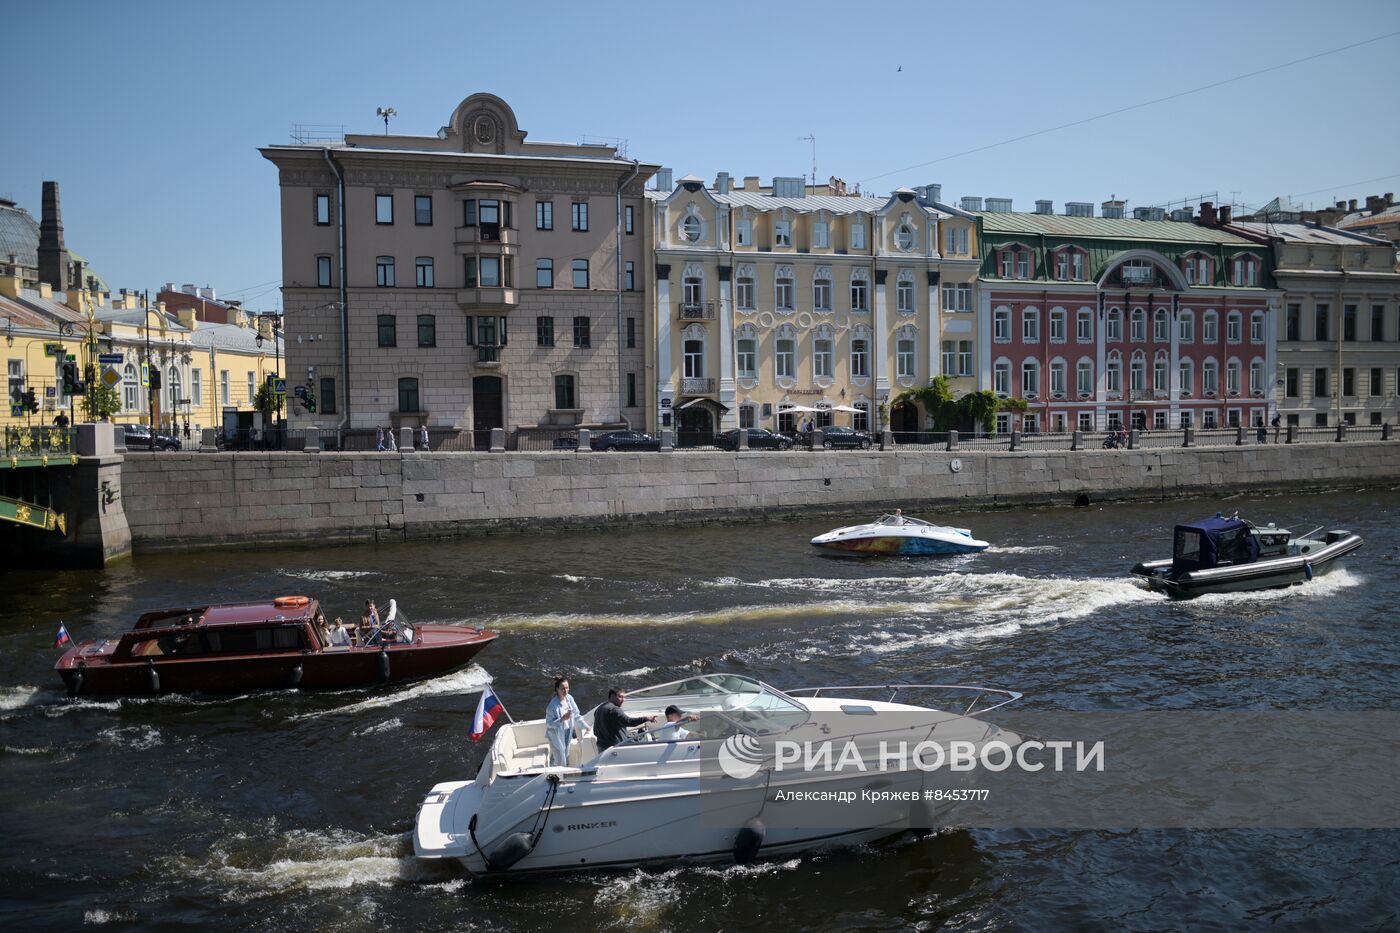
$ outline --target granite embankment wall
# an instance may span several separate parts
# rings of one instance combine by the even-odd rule
[[[124,508],[136,551],[263,542],[313,543],[476,534],[506,530],[596,526],[618,521],[669,523],[869,511],[885,507],[984,507],[1015,504],[1072,503],[1082,493],[1096,500],[1392,483],[1400,480],[1400,442],[1350,442],[1217,448],[1006,452],[919,450],[872,452],[685,452],[637,454],[567,453],[127,453],[121,470]]]

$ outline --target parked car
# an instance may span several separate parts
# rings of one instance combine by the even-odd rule
[[[590,438],[590,447],[596,451],[627,451],[631,450],[648,451],[658,451],[662,448],[660,438],[643,432],[630,430],[618,430],[598,434]]]
[[[874,442],[870,434],[864,431],[858,431],[849,427],[828,427],[823,430],[822,445],[824,449],[847,448],[869,449]]]
[[[794,445],[793,438],[761,428],[749,428],[748,433],[748,446],[753,449],[765,449],[788,450]],[[715,435],[714,446],[723,450],[738,450],[738,430],[731,430]]]
[[[150,427],[142,424],[124,424],[123,428],[124,432],[124,442],[129,449],[150,449],[152,441]],[[157,432],[155,436],[154,448],[158,450],[181,450],[181,443],[179,439]]]

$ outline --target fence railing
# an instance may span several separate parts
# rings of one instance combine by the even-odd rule
[[[68,455],[76,452],[76,428],[42,427],[5,427],[4,432],[4,450],[3,454],[6,459],[23,459],[59,455]]]

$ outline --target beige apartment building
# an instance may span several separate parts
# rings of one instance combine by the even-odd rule
[[[616,425],[641,422],[645,408],[645,243],[641,215],[645,183],[656,167],[622,158],[614,147],[528,141],[507,103],[481,92],[463,100],[436,136],[352,135],[334,143],[269,146],[259,151],[280,170],[288,387],[304,380],[318,407],[293,404],[293,426],[317,425],[326,430],[405,426],[463,430],[555,424]]]
[[[690,175],[672,184],[669,170],[662,169],[649,196],[653,206],[656,423],[702,441],[707,433],[742,426],[791,431],[810,415],[815,424],[850,424],[867,429],[882,427],[881,408],[903,389],[927,385],[936,375],[949,374],[956,392],[975,390],[976,222],[971,215],[938,202],[938,185],[874,198],[846,192],[843,181],[809,187],[803,178],[775,178],[767,187],[751,176],[737,184],[724,172],[710,186]]]
[[[1274,251],[1276,284],[1283,290],[1284,320],[1279,330],[1275,392],[1280,417],[1287,424],[1306,426],[1400,424],[1396,397],[1400,389],[1400,274],[1396,269],[1395,248],[1386,240],[1309,223],[1236,222],[1227,229],[1270,243]]]

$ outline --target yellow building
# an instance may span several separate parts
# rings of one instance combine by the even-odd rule
[[[702,441],[707,432],[743,426],[792,431],[809,413],[817,427],[834,422],[869,429],[883,428],[881,408],[903,389],[926,385],[940,373],[952,377],[955,392],[975,389],[976,225],[971,215],[938,202],[938,186],[871,197],[848,193],[842,181],[814,188],[799,178],[775,178],[768,187],[752,176],[737,185],[723,172],[710,187],[691,175],[672,186],[669,170],[662,169],[650,197],[653,207],[654,278],[656,423]],[[850,421],[833,416],[848,408]]]

